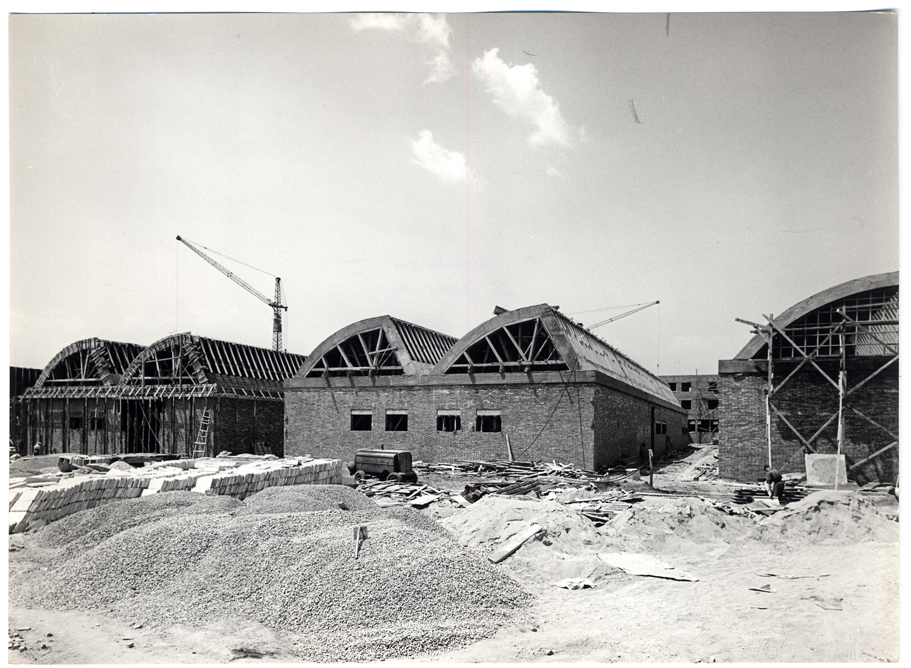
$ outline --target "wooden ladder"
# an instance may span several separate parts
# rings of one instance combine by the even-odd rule
[[[204,409],[200,423],[198,434],[194,443],[193,458],[205,457],[208,444],[208,436],[209,426],[211,422],[211,415],[209,409]]]

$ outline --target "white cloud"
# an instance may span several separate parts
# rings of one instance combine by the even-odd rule
[[[412,150],[415,163],[439,176],[444,182],[463,182],[474,177],[467,167],[464,155],[458,152],[445,149],[434,141],[432,133],[426,129],[419,132],[419,138],[411,142]]]
[[[537,147],[553,143],[563,146],[570,146],[570,129],[561,114],[557,102],[540,88],[536,69],[533,64],[510,66],[498,57],[498,49],[494,48],[484,53],[483,58],[476,58],[472,65],[472,69],[483,81],[487,91],[492,94],[494,102],[507,115],[524,119],[534,124],[535,130],[529,138],[529,142]]]
[[[452,77],[456,73],[449,57],[450,48],[449,39],[452,30],[447,21],[445,15],[372,13],[356,15],[352,20],[352,29],[358,32],[367,29],[410,32],[415,40],[426,45],[433,51],[433,55],[427,62],[432,71],[424,83],[440,83]]]

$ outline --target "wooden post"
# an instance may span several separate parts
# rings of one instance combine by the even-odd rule
[[[770,396],[773,389],[773,381],[774,377],[773,370],[773,345],[774,331],[771,325],[768,329],[767,360],[767,389],[765,405],[766,411],[766,426],[768,467],[772,467],[771,415],[770,402]],[[773,317],[773,313],[769,315],[770,321]]]
[[[838,415],[837,438],[837,455],[841,456],[843,453],[845,424],[843,407],[846,382],[846,367],[844,337],[844,322],[839,327],[839,338],[840,356],[838,382]],[[836,469],[834,489],[838,491],[838,480],[839,478],[836,459]]]
[[[508,433],[505,434],[507,449],[510,463],[514,461],[514,457]]]
[[[653,488],[653,449],[649,448],[648,452],[649,462],[649,486]]]

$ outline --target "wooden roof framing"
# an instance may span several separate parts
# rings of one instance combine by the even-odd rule
[[[483,323],[462,337],[433,368],[431,374],[518,373],[530,373],[534,371],[597,371],[674,405],[679,405],[673,393],[663,381],[615,349],[585,328],[571,320],[549,305],[542,304],[504,312]]]
[[[830,333],[835,325],[852,320],[863,324],[859,327],[850,327],[850,354],[861,356],[889,355],[891,347],[899,347],[898,312],[899,272],[892,272],[864,277],[833,286],[797,303],[772,320],[776,329],[784,331],[799,345],[815,349]],[[735,360],[765,359],[767,355],[766,338],[758,332],[736,356]],[[795,348],[782,337],[776,337],[772,355],[777,359],[801,357]],[[837,336],[817,351],[816,357],[839,356]],[[840,308],[849,318],[843,318],[839,313]]]
[[[26,393],[26,398],[179,398],[221,396],[279,399],[283,396],[282,381],[292,376],[306,360],[305,356],[179,333],[165,337],[145,348],[134,344],[114,344],[96,339],[89,339],[75,343],[62,350],[46,368],[35,387]]]
[[[116,385],[128,364],[144,348],[137,344],[108,341],[96,338],[90,338],[75,342],[65,347],[51,360],[38,377],[31,391],[39,391],[45,387],[66,386],[107,386]]]
[[[295,377],[302,378],[350,376],[399,375],[416,375],[427,372],[457,340],[453,337],[386,315],[358,321],[336,332],[317,346]]]

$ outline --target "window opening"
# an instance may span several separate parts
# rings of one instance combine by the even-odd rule
[[[669,382],[668,385],[671,390],[672,391],[676,392],[677,390],[677,383],[675,382]]]
[[[690,392],[691,390],[691,382],[682,382],[680,385],[680,391],[683,392]]]
[[[461,416],[458,414],[437,414],[437,431],[448,432],[455,432],[461,430]]]
[[[688,420],[688,432],[691,433],[696,432],[696,421],[694,420]]]
[[[408,414],[403,412],[387,412],[385,418],[385,431],[408,431]]]
[[[83,425],[83,419],[80,417],[69,417],[69,426],[71,430],[78,430],[82,429]]]
[[[498,413],[488,413],[482,414],[479,412],[476,418],[476,431],[481,432],[501,432],[501,415]]]
[[[709,381],[708,384],[707,388],[709,392],[717,393],[718,391],[718,382],[716,381]]]
[[[707,401],[707,406],[709,410],[713,410],[718,408],[719,404],[719,400],[715,399],[710,399],[708,400]]]
[[[682,408],[686,409],[687,410],[691,409],[692,401],[690,400],[681,400],[680,403]]]
[[[655,435],[663,435],[667,434],[667,424],[664,422],[655,422]]]
[[[372,413],[365,411],[352,411],[350,418],[350,431],[372,431]]]

